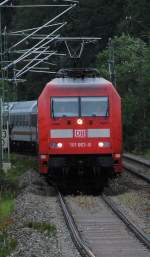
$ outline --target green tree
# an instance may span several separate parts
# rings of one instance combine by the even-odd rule
[[[149,68],[150,70],[150,47],[145,44],[142,40],[135,38],[131,37],[128,35],[123,35],[119,37],[115,37],[112,41],[114,47],[115,59],[115,65],[117,84],[117,88],[119,92],[122,97],[123,107],[123,118],[124,136],[125,148],[129,150],[142,150],[148,147],[149,130],[150,122],[149,114],[150,102],[150,86],[149,88],[150,79],[148,73]],[[97,60],[97,66],[100,71],[101,75],[109,79],[108,66],[109,52],[108,48],[98,55]]]
[[[118,30],[122,32],[124,31],[124,32],[132,34],[134,36],[139,37],[146,41],[148,41],[150,36],[149,26],[150,22],[150,17],[149,13],[150,7],[150,1],[148,0],[138,1],[140,0],[125,0],[124,3],[124,7],[122,15],[122,19],[118,26]]]

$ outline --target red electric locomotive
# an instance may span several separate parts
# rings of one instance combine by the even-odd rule
[[[57,77],[48,83],[42,92],[38,100],[38,125],[39,147],[39,168],[41,174],[47,174],[55,181],[59,181],[68,175],[72,177],[77,175],[86,176],[100,176],[100,180],[102,180],[103,176],[107,177],[111,174],[121,173],[122,169],[122,164],[121,160],[122,156],[122,133],[121,110],[121,99],[111,82],[99,77],[96,70],[90,69],[69,69],[67,70],[60,70]]]

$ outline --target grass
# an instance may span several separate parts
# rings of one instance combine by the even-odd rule
[[[128,192],[126,193],[125,193],[119,196],[119,198],[123,204],[124,204],[129,207],[132,208],[136,208],[137,204],[142,201],[142,199],[139,194],[138,194],[134,192]]]
[[[14,239],[10,239],[6,233],[0,233],[0,257],[6,257],[11,254],[12,251],[14,251],[17,245],[17,241]]]
[[[11,154],[11,158],[12,168],[7,172],[6,177],[10,182],[17,182],[20,176],[25,172],[30,169],[37,169],[37,160],[32,157],[28,156],[19,155],[13,154]]]
[[[25,156],[16,154],[11,154],[11,162],[12,166],[10,170],[9,169],[6,174],[2,170],[0,173],[0,186],[2,186],[2,191],[4,190],[8,191],[9,190],[17,192],[18,188],[19,180],[20,176],[24,174],[27,170],[32,169],[36,170],[37,168],[37,159],[29,156]]]
[[[35,169],[36,167],[36,160],[35,160],[31,157],[27,156],[29,157],[22,156],[24,155],[11,154],[11,158],[12,168],[6,173],[5,174],[2,170],[0,173],[0,222],[6,218],[10,215],[13,209],[14,205],[14,199],[19,190],[18,184],[20,176],[26,171],[30,169]]]
[[[33,229],[38,231],[39,232],[47,234],[49,236],[54,236],[56,233],[56,226],[53,224],[48,224],[44,222],[43,223],[35,222],[30,222],[26,224],[26,226]]]
[[[5,174],[2,170],[0,173],[0,227],[10,215],[14,208],[14,200],[16,196],[16,195],[20,189],[18,185],[19,185],[19,179],[22,174],[26,171],[30,169],[36,169],[37,161],[32,157],[26,157],[22,155],[15,154],[11,154],[11,158],[12,168],[6,173]]]
[[[13,221],[10,217],[10,215],[12,212],[14,208],[14,200],[11,194],[9,193],[1,193],[0,198],[0,257],[5,257],[11,254],[11,252],[15,249],[17,245],[17,241],[14,239],[9,238],[7,232],[8,227],[13,223]]]
[[[150,149],[148,149],[144,151],[133,151],[133,155],[134,154],[141,156],[146,159],[149,160],[150,160]]]
[[[144,158],[150,160],[150,149],[149,149],[145,151],[143,155]]]
[[[14,208],[14,200],[11,195],[3,194],[2,196],[1,194],[0,203],[0,223],[8,217],[9,217]]]
[[[24,168],[27,169],[31,168],[36,169],[37,169],[37,161],[35,157],[22,155],[20,154],[16,154],[12,153],[11,156],[11,160],[12,164],[17,166],[20,165]]]

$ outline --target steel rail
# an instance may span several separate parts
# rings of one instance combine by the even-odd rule
[[[126,164],[123,164],[123,167],[129,172],[137,176],[138,177],[142,178],[144,180],[149,183],[150,183],[150,178],[143,174],[142,174],[135,170],[134,171],[132,167],[132,170],[131,167]]]
[[[54,63],[44,61],[43,63],[46,64],[54,66],[58,66]],[[28,62],[32,60],[33,59],[25,59],[21,62]],[[43,60],[41,59],[37,59],[37,61]],[[9,60],[8,62],[10,62]]]
[[[36,51],[35,49],[34,52],[31,54],[37,54],[42,53],[44,55],[49,54],[49,53],[54,51],[50,50],[52,51],[47,51],[43,53],[43,50],[39,51],[41,50]],[[19,54],[26,53],[26,51],[22,50],[23,51],[19,50],[21,51],[15,51],[12,53]],[[44,49],[44,48],[43,47],[43,49]]]
[[[127,163],[126,164],[125,158],[126,160],[130,160],[132,161],[136,164],[137,163],[143,166],[144,165],[146,167],[150,168],[150,161],[142,159],[143,158],[139,158],[135,156],[132,156],[128,154],[124,154],[123,157],[124,158],[123,167],[129,172],[141,178],[147,182],[150,183],[150,177],[147,176],[143,173],[141,173],[142,171],[141,172],[137,170],[137,168],[132,165],[131,165]]]
[[[49,71],[49,67],[36,67],[36,70],[45,70]],[[16,72],[20,70],[19,69],[15,69]],[[40,60],[41,60],[41,59],[40,58]]]
[[[64,4],[58,5],[54,4],[56,5],[50,4],[52,5],[4,5],[0,6],[2,9],[2,7],[5,8],[34,8],[49,7],[67,7],[71,5],[69,4]]]
[[[43,64],[49,64],[47,65],[58,66],[56,64],[49,62],[44,61]],[[28,62],[32,60],[33,59],[26,59],[25,61],[25,59],[21,62]],[[0,62],[3,63],[10,63],[12,61],[2,61],[4,62]],[[43,60],[41,59],[35,59],[38,61]],[[13,69],[16,70],[17,72],[17,69]]]
[[[38,73],[51,74],[56,74],[56,72],[51,71],[37,70],[29,70],[29,72]]]
[[[73,3],[79,4],[79,0],[64,0],[62,1]]]
[[[60,37],[56,40],[61,41],[90,41],[92,42],[97,41],[103,39],[100,37],[61,37],[63,36]],[[15,32],[11,32],[7,33],[7,36],[28,36],[30,35],[23,32],[25,31],[20,32],[22,31],[17,32],[17,31]],[[34,36],[29,37],[32,39],[42,39],[46,37],[48,35],[46,34],[38,34]],[[56,24],[51,26],[51,27],[56,26],[58,25],[59,26],[64,23],[59,23],[56,25]],[[50,25],[48,26],[44,26],[46,27],[50,27]],[[1,34],[4,35],[4,33]],[[33,30],[32,28],[31,30]],[[29,29],[28,30],[29,32]]]
[[[105,195],[104,193],[102,196],[102,198],[104,201],[113,211],[127,226],[141,242],[149,249],[150,249],[150,240],[149,238],[141,229],[125,216],[125,215],[115,203],[110,197]]]
[[[38,4],[40,5],[3,5],[6,4],[9,2],[10,2],[10,0],[6,0],[0,3],[0,7],[15,8],[20,8],[31,7],[29,8],[36,7],[67,7],[74,3],[79,4],[79,1],[73,0],[63,0],[63,2],[67,2],[71,4],[58,4],[42,5]]]
[[[18,50],[10,51],[9,53],[19,54],[23,54],[27,52],[27,51],[31,49],[24,49],[22,50]],[[38,52],[39,54],[41,48],[41,51],[44,49],[46,49],[46,47],[40,47],[40,48],[36,48],[38,49],[34,48],[34,54],[36,52],[37,53]]]
[[[58,192],[58,198],[60,203],[61,209],[62,209],[65,220],[66,223],[70,233],[73,241],[81,255],[81,256],[86,257],[95,257],[95,256],[85,243],[81,237],[81,236],[78,230],[74,220],[68,207],[60,192]]]
[[[127,153],[123,154],[123,156],[124,158],[132,160],[137,162],[141,164],[143,164],[148,167],[150,168],[150,161],[148,160],[142,159],[144,158],[138,157],[137,156],[130,154]]]
[[[3,7],[4,4],[9,2],[11,0],[6,0],[0,3],[0,7]]]
[[[11,79],[7,78],[0,78],[0,81],[2,81],[2,80],[10,82],[14,81],[21,82],[26,82],[26,80],[24,79],[19,79],[11,78],[13,79],[9,78]]]
[[[9,33],[6,34],[8,35],[12,35],[19,34],[20,36],[20,34],[28,31],[32,31],[37,29],[40,27],[35,27],[33,28],[28,29],[17,31],[13,31]],[[45,28],[56,26],[58,26],[64,23],[62,22],[58,23],[56,23],[45,26]],[[3,32],[2,35],[4,34]]]

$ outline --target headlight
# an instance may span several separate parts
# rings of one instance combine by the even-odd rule
[[[83,125],[83,120],[82,119],[78,119],[77,122],[78,125]]]
[[[47,155],[40,155],[40,159],[42,160],[46,160],[47,159]]]
[[[50,143],[50,147],[55,149],[58,148],[59,148],[59,149],[63,147],[63,143],[59,142],[58,143],[54,142],[52,143]]]
[[[64,147],[63,146],[63,145],[60,141],[58,144],[57,142],[57,147],[60,148]]]
[[[98,142],[98,145],[100,148],[104,147],[104,143],[102,142]]]
[[[109,142],[98,142],[98,145],[100,148],[111,147],[111,143]]]

